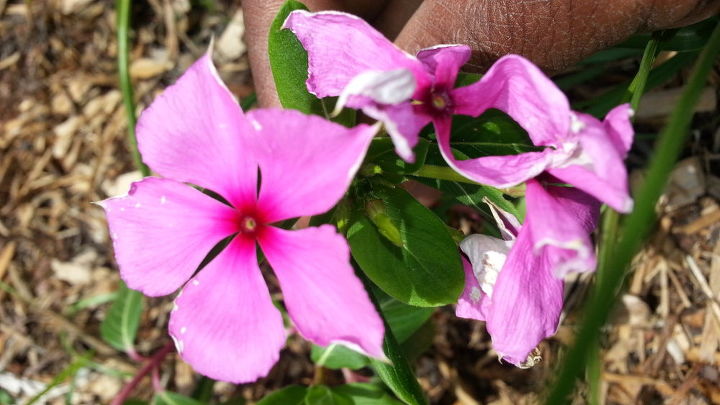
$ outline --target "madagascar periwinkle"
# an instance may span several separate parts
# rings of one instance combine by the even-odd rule
[[[406,273],[388,267],[383,280],[410,291],[416,288],[407,272],[423,272],[445,289],[444,266],[427,266],[414,242],[452,237],[442,226],[437,235],[423,234],[423,226],[401,218],[404,207],[393,207],[374,194],[385,186],[393,188],[418,173],[401,170],[422,163],[432,152],[415,153],[422,135],[438,146],[437,160],[468,184],[505,188],[525,183],[524,209],[504,197],[476,201],[489,207],[501,237],[474,234],[450,244],[452,258],[463,257],[465,281],[447,303],[456,302],[456,316],[485,321],[497,356],[517,366],[532,365],[537,344],[557,331],[563,308],[563,277],[569,273],[594,271],[596,263],[593,235],[602,202],[622,213],[632,210],[624,159],[634,139],[629,105],[619,105],[602,120],[571,110],[568,99],[540,69],[519,55],[502,56],[480,80],[458,87],[458,76],[472,53],[467,45],[438,45],[409,56],[359,17],[339,12],[311,12],[300,10],[290,13],[283,26],[295,34],[308,55],[307,92],[319,98],[338,97],[334,112],[347,108],[360,110],[379,124],[343,126],[324,118],[281,109],[257,109],[244,113],[220,79],[209,54],[202,57],[144,111],[137,126],[138,146],[144,160],[159,176],[134,183],[128,195],[103,201],[121,274],[129,287],[155,297],[179,291],[169,322],[169,332],[181,357],[200,373],[226,382],[249,382],[268,374],[287,338],[280,310],[274,305],[260,270],[256,244],[280,283],[283,305],[299,334],[317,345],[341,344],[384,362],[383,342],[386,326],[354,269],[368,271],[352,259],[345,236],[349,222],[353,233],[378,221],[361,222],[371,205],[373,218],[381,214],[387,229],[365,232],[355,249],[378,249],[377,263],[390,256]],[[525,131],[531,152],[457,157],[453,141],[455,116],[479,117],[493,108],[505,114]],[[379,169],[355,176],[363,163],[383,154],[367,154],[382,124],[401,160],[394,178]],[[313,216],[325,224],[289,230],[286,220]],[[198,266],[221,240],[228,244],[200,270]],[[380,283],[376,288],[407,304],[411,301]],[[333,210],[342,199],[343,210]]]

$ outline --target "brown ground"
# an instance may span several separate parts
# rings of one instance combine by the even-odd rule
[[[63,393],[73,389],[72,403],[107,403],[140,366],[99,339],[99,324],[109,306],[101,300],[117,288],[118,278],[101,209],[89,203],[124,192],[132,179],[136,179],[126,145],[126,121],[116,77],[113,2],[89,0],[0,1],[0,283],[0,389],[22,402],[64,370],[81,354],[93,350],[93,363],[79,372],[72,387],[66,381],[47,397],[49,403],[64,403]],[[636,259],[622,303],[603,339],[601,392],[606,404],[679,404],[698,405],[720,403],[720,206],[720,161],[719,113],[715,98],[720,80],[716,69],[697,120],[687,160],[676,169],[675,181],[660,206],[662,223],[647,247]],[[540,392],[563,343],[567,343],[581,313],[572,310],[586,292],[587,278],[572,281],[568,315],[556,338],[542,344],[543,362],[528,371],[499,364],[481,323],[456,319],[450,307],[439,310],[434,317],[435,337],[431,348],[416,362],[422,385],[436,404],[532,404]],[[136,99],[142,108],[205,50],[211,36],[216,35],[218,69],[234,93],[242,98],[252,91],[243,44],[235,39],[242,33],[242,19],[234,2],[211,2],[213,9],[202,8],[204,2],[152,0],[135,4],[132,59]],[[238,392],[251,401],[287,383],[311,383],[314,374],[305,343],[295,337],[270,376],[259,383],[236,387],[218,383],[215,388],[218,399]],[[165,330],[169,300],[152,298],[144,314],[138,339],[140,352],[147,355],[168,341]],[[199,377],[172,354],[164,365],[161,382],[174,391],[189,393]],[[649,112],[639,118],[639,132],[655,134],[663,121],[664,92],[648,97]],[[575,91],[577,97],[590,97],[608,85],[631,77],[635,62],[621,62],[601,81]],[[653,140],[640,137],[629,164],[642,167]],[[147,380],[134,395],[148,398],[152,388]],[[465,230],[477,226],[463,216],[453,220]],[[670,93],[683,83],[682,75],[669,85]],[[342,378],[340,373],[333,373],[330,380]],[[579,395],[577,404],[587,402]]]

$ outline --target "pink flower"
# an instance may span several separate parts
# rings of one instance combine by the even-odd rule
[[[308,90],[319,97],[339,96],[338,105],[360,108],[368,115],[383,122],[396,147],[397,153],[405,160],[413,160],[412,148],[417,142],[420,129],[433,121],[441,152],[450,166],[465,176],[480,183],[502,188],[514,186],[547,171],[561,181],[569,183],[594,196],[619,211],[628,212],[632,207],[623,160],[632,142],[633,131],[629,121],[631,110],[626,104],[611,110],[603,123],[588,115],[572,111],[564,94],[532,63],[517,55],[508,55],[497,61],[479,81],[469,86],[454,88],[459,69],[470,59],[470,48],[464,45],[441,45],[419,51],[416,57],[406,54],[360,18],[345,13],[293,11],[283,25],[296,35],[308,53],[309,73],[307,84]],[[489,156],[460,161],[453,156],[450,144],[452,115],[457,114],[477,117],[491,107],[506,113],[525,129],[536,146],[546,147],[544,151],[505,156]]]
[[[568,268],[588,266],[587,261],[592,259],[594,265],[594,254],[584,250],[584,246],[591,246],[589,235],[596,225],[599,202],[583,192],[572,188],[551,186],[543,187],[537,180],[529,180],[527,186],[528,206],[540,207],[545,210],[541,213],[528,211],[525,223],[521,226],[515,217],[488,203],[499,226],[503,240],[480,234],[468,236],[459,246],[469,259],[464,261],[466,284],[456,308],[456,316],[485,321],[495,350],[502,359],[519,366],[532,366],[535,358],[531,354],[540,341],[556,333],[563,305],[563,280],[556,276],[558,262]],[[545,227],[551,227],[550,232],[558,234],[566,233],[574,235],[567,238],[583,240],[578,251],[550,245],[540,245],[537,236],[546,234]]]
[[[591,195],[620,212],[630,212],[634,203],[628,193],[627,173],[623,162],[632,143],[634,133],[630,120],[632,111],[627,103],[611,110],[602,122],[591,116],[571,110],[567,98],[535,65],[520,56],[509,55],[498,60],[478,82],[455,90],[455,97],[464,101],[456,110],[457,114],[478,116],[490,108],[496,108],[506,113],[527,131],[534,145],[547,148],[540,152],[530,152],[508,156],[489,156],[466,160],[456,160],[450,151],[449,131],[439,131],[438,136],[441,149],[448,163],[461,174],[480,183],[502,188],[513,186],[546,172],[562,182],[568,183]]]
[[[245,115],[218,76],[209,55],[203,56],[141,115],[137,128],[139,147],[146,163],[165,178],[150,177],[134,184],[127,196],[112,198],[100,203],[105,208],[121,276],[130,287],[151,296],[167,295],[182,287],[170,317],[169,330],[183,359],[199,372],[213,378],[237,383],[252,381],[267,374],[278,357],[286,338],[281,314],[273,304],[257,262],[256,241],[279,281],[287,310],[299,333],[320,346],[335,342],[346,344],[373,356],[383,358],[382,343],[385,327],[349,263],[349,251],[346,240],[329,225],[290,231],[271,226],[281,220],[326,212],[343,196],[361,162],[376,129],[365,125],[349,129],[322,119],[287,110],[254,110]],[[203,269],[195,271],[215,244],[233,234],[230,244]],[[184,183],[194,184],[216,192],[228,202],[223,203]]]
[[[408,162],[414,159],[412,148],[417,144],[419,131],[430,122],[434,122],[437,128],[449,127],[452,115],[463,101],[456,98],[454,86],[460,67],[468,61],[471,49],[464,45],[443,45],[421,50],[414,58],[398,48],[363,20],[355,16],[339,12],[322,12],[314,13],[298,10],[289,15],[284,25],[296,35],[308,53],[309,73],[307,84],[308,90],[317,97],[340,96],[336,110],[346,105],[355,108],[360,108],[368,115],[383,122],[394,143],[397,154]]]

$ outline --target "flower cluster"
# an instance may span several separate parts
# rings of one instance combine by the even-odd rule
[[[495,349],[502,358],[516,365],[523,365],[539,342],[556,331],[563,305],[563,276],[569,272],[594,271],[596,260],[590,234],[595,229],[601,201],[624,214],[632,209],[632,200],[628,194],[627,175],[623,162],[632,142],[631,110],[627,104],[611,110],[602,122],[591,116],[572,111],[564,94],[532,63],[517,55],[508,55],[498,60],[479,81],[464,87],[454,87],[460,67],[470,59],[470,49],[464,45],[442,45],[420,50],[415,57],[406,54],[361,19],[344,13],[294,11],[284,25],[293,31],[308,52],[309,65],[308,90],[319,97],[339,96],[339,104],[362,109],[366,114],[384,123],[399,156],[409,161],[413,159],[411,148],[417,143],[419,130],[428,123],[433,122],[440,150],[448,165],[467,178],[493,187],[510,187],[526,181],[526,220],[522,226],[510,215],[495,208],[498,224],[503,231],[504,241],[483,235],[471,235],[460,246],[471,262],[466,266],[466,287],[457,306],[457,315],[486,321]],[[477,117],[491,108],[502,110],[526,130],[532,142],[543,150],[505,156],[487,156],[465,160],[455,159],[450,144],[452,116],[457,114]]]
[[[375,358],[382,358],[383,323],[350,263],[348,242],[330,225],[285,231],[277,224],[289,219],[326,213],[341,199],[351,183],[379,126],[358,125],[351,128],[289,110],[259,109],[244,113],[220,79],[207,53],[143,112],[137,127],[138,146],[145,162],[159,175],[135,183],[127,195],[103,201],[121,275],[129,287],[155,297],[179,291],[168,327],[181,357],[202,374],[224,381],[249,382],[267,374],[277,359],[286,337],[282,316],[273,303],[258,264],[257,245],[277,278],[290,319],[303,337],[319,345],[344,344]],[[450,167],[471,180],[496,187],[507,187],[526,182],[527,215],[524,223],[490,203],[503,239],[473,234],[459,245],[465,256],[466,287],[457,305],[457,316],[485,320],[496,351],[509,362],[522,366],[539,342],[556,331],[563,305],[563,276],[569,272],[590,271],[596,266],[591,234],[595,227],[601,201],[624,213],[632,208],[623,161],[633,138],[628,105],[615,108],[603,121],[571,110],[565,96],[536,66],[514,54],[498,60],[479,82],[456,88],[457,75],[470,56],[470,48],[463,45],[441,45],[408,55],[359,18],[343,13],[293,11],[285,22],[307,50],[309,62],[308,90],[319,97],[338,96],[337,108],[356,108],[383,124],[401,158],[412,163],[421,128],[433,123],[440,152]],[[478,116],[492,107],[506,113],[525,129],[539,150],[510,156],[487,156],[465,160],[456,159],[451,148],[451,124],[453,115]],[[207,256],[221,242],[228,244],[214,258]]]

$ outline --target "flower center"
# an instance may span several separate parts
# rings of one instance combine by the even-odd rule
[[[243,233],[253,233],[256,231],[257,227],[257,222],[255,218],[251,216],[244,216],[240,221],[240,231]]]
[[[442,110],[446,109],[448,105],[448,101],[445,95],[443,94],[433,94],[431,100],[433,107],[438,110]]]

